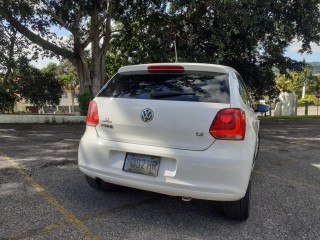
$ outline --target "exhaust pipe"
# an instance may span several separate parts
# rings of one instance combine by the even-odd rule
[[[182,201],[188,202],[192,200],[192,198],[190,197],[182,197]]]

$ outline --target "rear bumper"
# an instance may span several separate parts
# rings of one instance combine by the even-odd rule
[[[80,142],[78,154],[78,162],[80,170],[86,175],[94,178],[98,178],[111,183],[174,196],[181,196],[199,199],[225,201],[232,201],[240,199],[244,196],[247,188],[251,173],[254,153],[254,147],[244,141],[216,141],[207,150],[201,151],[192,151],[141,145],[104,140],[98,137],[94,128],[88,127]],[[159,172],[157,177],[153,177],[132,173],[122,171],[125,157],[127,152],[158,156],[161,157]]]

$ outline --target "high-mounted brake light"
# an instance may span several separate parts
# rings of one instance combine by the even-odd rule
[[[89,126],[96,127],[99,122],[98,107],[96,102],[95,101],[91,101],[89,105],[89,106],[86,118],[86,125]]]
[[[209,131],[211,135],[217,139],[224,140],[244,140],[245,136],[246,126],[245,112],[240,109],[234,108],[235,109],[230,108],[232,109],[223,109],[218,112],[214,120],[213,121]]]
[[[150,66],[147,68],[149,72],[155,73],[153,72],[164,72],[162,71],[169,72],[176,72],[180,73],[184,72],[184,68],[183,66],[173,65],[157,65],[153,66]]]

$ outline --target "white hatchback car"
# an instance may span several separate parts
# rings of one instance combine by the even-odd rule
[[[225,215],[236,220],[246,220],[249,214],[250,198],[250,179],[259,145],[259,121],[253,108],[250,97],[241,76],[232,68],[220,65],[187,63],[164,63],[127,66],[120,68],[117,74],[108,82],[91,102],[88,110],[86,130],[80,142],[78,157],[79,168],[85,175],[90,186],[103,190],[112,189],[116,184],[174,196],[180,196],[185,200],[198,199],[222,201]]]

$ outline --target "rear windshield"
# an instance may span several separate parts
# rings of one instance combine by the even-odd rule
[[[228,78],[228,74],[223,73],[205,72],[185,71],[182,73],[160,73],[138,72],[130,72],[118,74],[107,83],[97,96],[101,97],[120,98],[145,99],[164,100],[202,102],[225,103],[230,103],[230,95]]]

